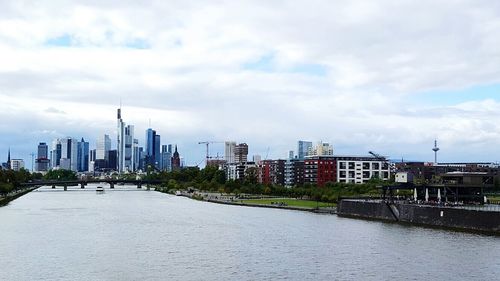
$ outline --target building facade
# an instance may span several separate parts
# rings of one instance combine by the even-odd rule
[[[49,170],[50,164],[48,149],[48,145],[44,142],[40,142],[38,146],[37,151],[37,155],[35,167],[36,171],[41,172],[45,172]]]

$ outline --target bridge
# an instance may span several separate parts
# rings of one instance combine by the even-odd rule
[[[149,185],[157,185],[162,183],[165,181],[157,180],[135,180],[113,179],[89,179],[87,180],[75,180],[53,181],[34,181],[20,184],[25,187],[38,186],[52,186],[53,190],[58,186],[62,186],[66,191],[68,186],[76,186],[80,185],[83,190],[87,184],[92,183],[106,183],[110,185],[110,189],[114,189],[116,184],[129,184],[136,185],[139,190],[143,185],[147,185],[149,191]]]

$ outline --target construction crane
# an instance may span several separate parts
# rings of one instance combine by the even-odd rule
[[[376,158],[377,160],[382,161],[386,161],[386,157],[380,155],[372,151],[369,151],[369,155],[370,154]]]
[[[210,158],[209,153],[209,145],[212,144],[218,143],[222,143],[224,142],[216,141],[201,141],[197,143],[200,144],[205,144],[206,146],[206,167],[208,164],[208,162]]]

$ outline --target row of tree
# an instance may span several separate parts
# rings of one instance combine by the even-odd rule
[[[46,180],[73,180],[78,178],[75,172],[67,170],[52,170],[44,175],[40,173],[31,173],[25,169],[21,169],[20,171],[8,170],[0,170],[0,194],[5,195],[11,192],[18,191],[23,187],[20,184],[43,179]]]

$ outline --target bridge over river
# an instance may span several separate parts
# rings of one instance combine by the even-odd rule
[[[115,189],[114,188],[116,184],[124,184],[135,185],[139,188],[142,188],[143,185],[145,185],[149,188],[150,185],[158,185],[164,182],[160,180],[135,180],[113,179],[91,179],[87,180],[75,180],[53,181],[36,181],[24,183],[20,185],[25,187],[40,186],[52,186],[53,190],[58,186],[62,186],[66,191],[68,186],[80,186],[83,190],[87,184],[95,183],[99,184],[100,183],[104,183],[108,184],[111,189]]]

